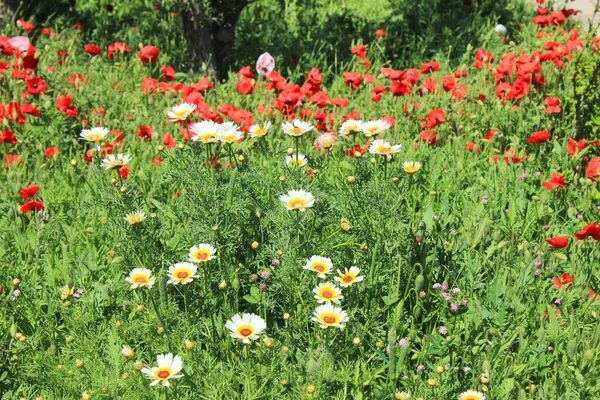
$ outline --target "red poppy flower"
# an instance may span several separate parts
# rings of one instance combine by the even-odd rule
[[[557,187],[566,188],[567,185],[564,182],[565,175],[558,175],[557,173],[553,172],[550,180],[542,182],[542,185],[547,188],[547,189],[552,190],[556,189]]]
[[[142,91],[144,95],[154,95],[158,93],[158,85],[159,83],[157,79],[149,78],[144,78],[143,82],[142,83]]]
[[[572,138],[569,138],[567,146],[567,153],[568,153],[570,157],[574,157],[575,154],[579,151],[583,150],[587,146],[587,142],[586,139],[582,139],[577,142]]]
[[[36,195],[36,194],[39,190],[39,186],[35,184],[30,184],[22,189],[20,192],[22,199],[27,199],[32,197]]]
[[[20,206],[19,211],[23,213],[31,212],[32,211],[41,210],[45,209],[45,207],[44,203],[40,201],[34,200],[35,201],[30,201]]]
[[[555,284],[554,289],[561,289],[563,285],[570,286],[575,281],[573,277],[569,274],[568,273],[564,273],[560,278],[558,277],[553,277],[552,280]]]
[[[169,134],[165,134],[163,137],[163,142],[165,146],[169,149],[173,149],[176,145],[176,144],[175,140],[173,136]]]
[[[591,179],[595,181],[598,176],[600,176],[600,156],[598,156],[591,159],[586,168],[586,176]]]
[[[115,52],[119,52],[122,54],[131,52],[131,51],[128,45],[123,42],[115,42],[115,43],[108,46],[108,50],[107,55],[108,59],[112,60],[113,59],[113,55]]]
[[[130,171],[127,167],[127,166],[123,165],[125,166],[120,167],[118,171],[122,179],[125,180],[127,179]]]
[[[344,83],[353,90],[358,90],[360,86],[363,81],[363,78],[358,74],[354,72],[344,72],[343,75]]]
[[[451,91],[455,88],[457,84],[455,78],[452,76],[446,76],[442,78],[442,85],[445,92],[447,92]]]
[[[427,122],[422,124],[423,129],[424,128],[433,128],[437,126],[442,123],[446,122],[445,117],[445,113],[443,110],[439,109],[435,109],[431,111],[430,111],[427,116]]]
[[[332,105],[342,108],[347,108],[349,104],[349,103],[348,99],[344,98],[333,98],[331,99],[330,100]]]
[[[161,158],[152,158],[152,160],[151,160],[153,165],[158,166],[156,165],[160,165],[160,163],[164,160]]]
[[[160,50],[157,47],[149,45],[142,48],[139,53],[139,59],[140,59],[142,63],[149,64],[155,64],[157,61],[160,54]]]
[[[85,52],[93,56],[101,55],[102,53],[102,52],[101,48],[95,45],[89,44],[88,43],[85,47]]]
[[[67,116],[71,118],[75,118],[78,114],[78,109],[72,105],[72,97],[68,95],[63,96],[59,96],[56,100],[56,109],[67,114]]]
[[[558,236],[557,237],[546,239],[547,243],[549,243],[551,247],[556,249],[559,248],[564,248],[568,247],[569,243],[569,241],[568,237]]]
[[[412,94],[412,88],[402,81],[392,81],[389,88],[391,94],[395,96],[402,95],[400,96],[408,95]]]
[[[362,59],[366,57],[367,51],[363,43],[358,46],[356,46],[351,49],[351,53],[356,55],[360,58]]]
[[[39,95],[43,94],[46,90],[47,86],[45,81],[38,77],[32,76],[26,79],[26,89],[29,94],[34,95]]]
[[[152,138],[152,128],[149,126],[141,126],[138,131],[136,136],[144,141],[150,141]]]
[[[73,73],[68,77],[67,82],[77,87],[79,87],[81,83],[86,84],[88,83],[88,78],[78,73]]]
[[[163,74],[163,80],[167,82],[172,81],[175,77],[175,71],[173,67],[164,65],[161,67],[161,71]]]
[[[375,31],[375,36],[378,38],[380,38],[386,35],[386,31],[382,29],[379,29]]]
[[[427,74],[433,72],[440,71],[440,64],[434,61],[430,61],[421,65],[420,70],[421,74]]]
[[[55,158],[60,152],[58,147],[50,147],[45,150],[45,154],[47,158]]]
[[[253,78],[254,76],[254,74],[251,67],[250,66],[246,66],[242,68],[237,72],[238,77],[239,76],[244,76],[242,77]]]
[[[561,103],[559,98],[555,97],[549,97],[544,100],[544,104],[547,106],[545,110],[546,113],[549,114],[555,113],[559,113],[561,112],[561,108],[559,107],[560,103]]]
[[[420,136],[421,140],[423,143],[427,143],[429,145],[435,145],[437,142],[437,137],[436,132],[424,130],[426,131],[422,131]]]
[[[346,151],[346,155],[351,158],[356,157],[361,157],[367,150],[370,144],[371,140],[370,138],[362,148],[359,144],[353,146],[353,147]]]
[[[540,143],[548,141],[551,137],[551,133],[547,131],[538,131],[529,137],[527,141],[530,143]]]
[[[580,240],[584,240],[589,236],[591,236],[594,240],[599,241],[600,241],[600,227],[598,227],[596,222],[594,222],[582,227],[584,228],[580,231],[575,233],[574,235],[576,239]]]
[[[16,164],[17,166],[21,165],[23,160],[19,154],[6,154],[3,165],[5,169],[13,166]]]
[[[237,84],[236,89],[240,94],[245,95],[252,94],[252,93],[254,89],[254,85],[251,78],[245,77]]]
[[[473,142],[468,142],[466,146],[466,149],[471,152],[475,152],[473,151],[477,150],[477,152],[481,152],[481,148],[479,146],[475,147],[477,145]]]
[[[4,130],[0,136],[0,143],[15,144],[17,144],[17,141],[14,135],[14,132],[9,130]],[[2,119],[1,117],[0,120]]]

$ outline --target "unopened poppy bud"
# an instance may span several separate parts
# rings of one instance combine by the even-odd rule
[[[157,151],[163,151],[165,147],[162,145],[158,145],[156,148]]]
[[[348,176],[346,180],[347,180],[347,182],[351,184],[355,182],[355,177],[353,176]]]
[[[368,246],[367,242],[364,242],[361,246],[361,250],[365,250],[369,247]]]
[[[429,378],[427,382],[429,386],[436,386],[437,382],[435,378]]]
[[[14,286],[20,285],[18,284],[22,281],[20,279],[17,278],[13,279],[12,284]]]
[[[260,245],[260,243],[256,241],[252,242],[251,246],[253,249],[257,249]]]
[[[443,374],[441,373],[445,372],[445,368],[442,366],[437,366],[436,369],[436,373],[439,374]]]
[[[186,339],[184,343],[185,343],[185,346],[186,350],[190,351],[195,347],[195,343],[191,341]]]
[[[66,340],[66,343],[68,343],[72,342],[74,338],[72,337],[74,336],[69,336],[71,335],[67,336],[65,340]]]
[[[182,143],[180,143],[176,146],[180,149],[184,149],[185,147],[186,146]]]
[[[361,342],[360,338],[356,337],[353,339],[353,343],[356,345],[359,345]]]
[[[421,274],[420,274],[416,277],[415,282],[415,290],[418,291],[423,287],[424,281],[425,279],[423,275]]]
[[[227,284],[224,280],[220,282],[218,286],[220,290],[227,288]]]
[[[312,394],[315,390],[315,386],[313,385],[308,385],[306,391],[310,394]]]
[[[164,327],[161,325],[159,325],[157,329],[157,333],[160,334],[164,333]]]
[[[112,178],[110,182],[112,183],[110,184],[114,184],[113,185],[117,183],[117,179],[116,178]]]
[[[294,154],[294,148],[288,148],[286,152],[287,152],[288,155],[290,155]]]
[[[369,161],[370,163],[374,165],[376,162],[376,160],[373,156]]]
[[[238,159],[239,162],[243,162],[245,159],[246,158],[242,155],[240,155],[239,154]]]
[[[121,193],[125,193],[127,190],[127,188],[125,187],[121,187],[120,190]]]
[[[279,177],[279,180],[282,182],[286,180],[286,177],[282,175],[282,176]]]
[[[290,314],[288,313],[284,313],[283,316],[284,319],[286,320],[290,318]]]
[[[77,359],[76,362],[76,367],[79,368],[83,367],[84,363],[84,361],[80,359]]]
[[[144,366],[144,364],[140,361],[139,360],[134,363],[134,368],[138,371],[140,371]]]

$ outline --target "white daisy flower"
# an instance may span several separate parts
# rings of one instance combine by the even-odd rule
[[[174,356],[171,352],[167,354],[163,354],[157,355],[157,361],[158,367],[148,368],[142,368],[141,372],[145,374],[147,378],[153,380],[150,384],[150,386],[154,386],[161,382],[163,386],[170,386],[169,380],[171,379],[184,377],[183,375],[178,373],[182,370],[182,360],[178,355]]]
[[[245,344],[249,344],[251,340],[257,340],[262,332],[267,328],[266,323],[261,317],[254,314],[249,314],[245,313],[241,315],[239,314],[234,315],[225,325],[226,328],[230,330],[230,336],[234,338],[239,339]]]

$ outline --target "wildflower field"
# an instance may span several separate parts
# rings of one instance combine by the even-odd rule
[[[74,19],[50,14],[45,20],[9,19],[0,32],[0,399],[470,399],[600,399],[600,224],[600,36],[581,30],[575,11],[542,2],[455,0],[423,2],[258,0],[242,13],[223,79],[188,67],[177,1],[79,2],[69,11]]]

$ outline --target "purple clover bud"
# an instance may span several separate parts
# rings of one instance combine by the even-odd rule
[[[271,264],[274,266],[279,266],[280,264],[280,260],[276,258],[274,258],[273,260],[272,258]]]
[[[270,275],[269,271],[265,270],[263,271],[262,271],[260,275],[261,279],[265,280],[269,279]]]

